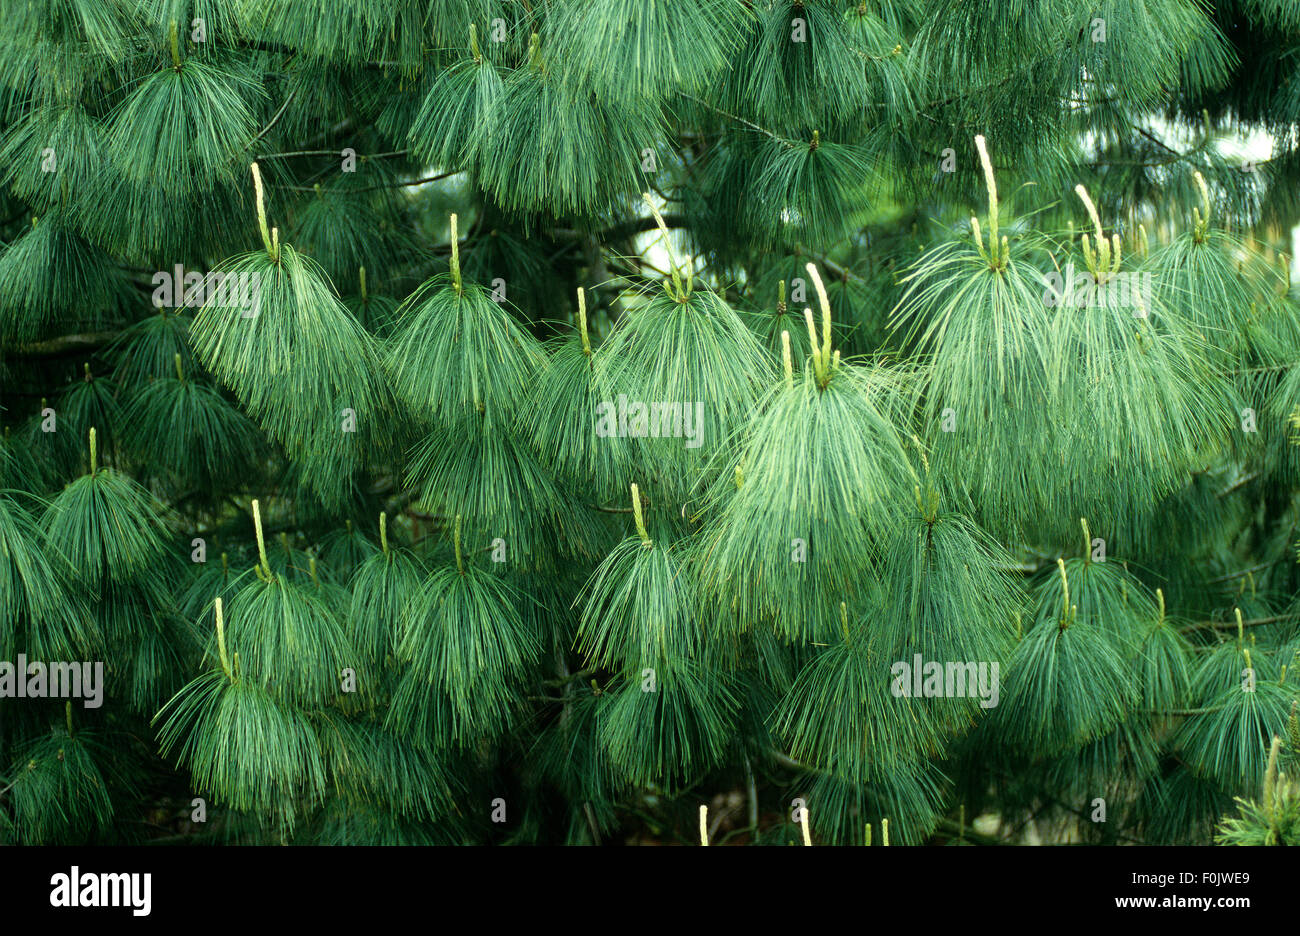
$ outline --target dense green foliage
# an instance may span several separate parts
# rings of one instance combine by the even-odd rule
[[[1300,843],[1300,571],[1295,550],[1300,517],[1300,311],[1284,251],[1300,216],[1300,13],[1286,0],[12,0],[0,25],[0,658],[104,663],[103,703],[12,696],[0,671],[0,842],[589,843],[697,839],[697,809],[707,804],[713,842],[880,842],[987,842]],[[932,686],[919,661],[971,680]]]

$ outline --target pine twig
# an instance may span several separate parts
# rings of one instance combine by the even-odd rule
[[[754,130],[787,147],[792,149],[796,147],[795,143],[779,136],[773,132],[761,126],[729,112],[690,94],[681,93],[682,97],[692,101],[748,128]]]
[[[277,112],[273,116],[270,121],[244,148],[245,152],[265,136],[279,121],[296,96],[297,89],[294,89],[287,95],[285,100]]]

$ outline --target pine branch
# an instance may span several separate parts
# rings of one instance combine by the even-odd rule
[[[266,125],[245,147],[245,151],[249,150],[271,130],[279,121],[296,96],[296,89],[288,94],[281,106]]]
[[[53,357],[82,353],[88,350],[93,350],[106,346],[121,335],[122,331],[118,330],[65,335],[23,345],[10,351],[11,355],[30,358]]]
[[[1179,628],[1179,633],[1189,633],[1207,629],[1211,629],[1227,631],[1235,631],[1238,625],[1236,621],[1202,621]],[[1294,620],[1296,615],[1279,615],[1275,616],[1244,620],[1241,623],[1243,627],[1249,627]]]
[[[781,137],[769,130],[759,125],[724,110],[708,102],[689,94],[682,93],[681,96],[698,104],[716,113],[757,132],[782,145],[793,149],[799,144]]]
[[[340,150],[304,150],[302,151],[283,152],[259,154],[257,158],[261,160],[284,158],[307,157],[339,157]],[[377,159],[410,156],[410,151],[406,149],[374,154],[358,154],[358,159]]]
[[[1244,569],[1206,580],[1207,584],[1220,584],[1258,572],[1265,570],[1282,563],[1293,561],[1288,558],[1283,558],[1263,563]]]

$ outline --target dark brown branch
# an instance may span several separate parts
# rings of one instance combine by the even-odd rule
[[[269,122],[249,143],[245,148],[246,151],[264,137],[279,121],[296,95],[296,89],[288,93],[285,100],[279,109]]]
[[[121,331],[105,331],[66,335],[24,345],[10,352],[16,357],[52,357],[80,353],[87,350],[94,350],[106,345],[119,336]]]
[[[1207,579],[1207,584],[1215,584],[1222,583],[1251,574],[1268,569],[1283,562],[1289,560],[1283,559],[1278,559],[1214,578]]]
[[[1179,633],[1186,633],[1204,629],[1235,630],[1237,625],[1235,620],[1229,621],[1205,621],[1192,624],[1179,629]],[[1242,620],[1242,627],[1256,626],[1283,621],[1292,620],[1294,616],[1288,615],[1282,615],[1246,620]]]
[[[773,132],[761,126],[729,112],[692,95],[683,93],[681,96],[698,104],[746,127],[764,135],[775,141],[793,149],[796,144],[779,136]]]
[[[305,150],[299,151],[259,154],[258,159],[262,160],[312,156],[317,157],[329,156],[338,158],[341,154],[341,150]],[[389,158],[409,155],[409,149],[389,152],[373,154],[356,154],[360,160]]]

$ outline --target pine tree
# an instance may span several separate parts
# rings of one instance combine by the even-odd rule
[[[694,842],[699,806],[740,791],[702,832],[712,842],[936,843],[1018,838],[1029,821],[1050,841],[1299,844],[1300,705],[1300,316],[1285,235],[1300,222],[1300,17],[1290,0],[23,0],[0,20],[0,843],[90,843],[160,841],[356,844]],[[102,705],[49,694],[55,663],[103,663]],[[36,684],[20,659],[50,663]]]

